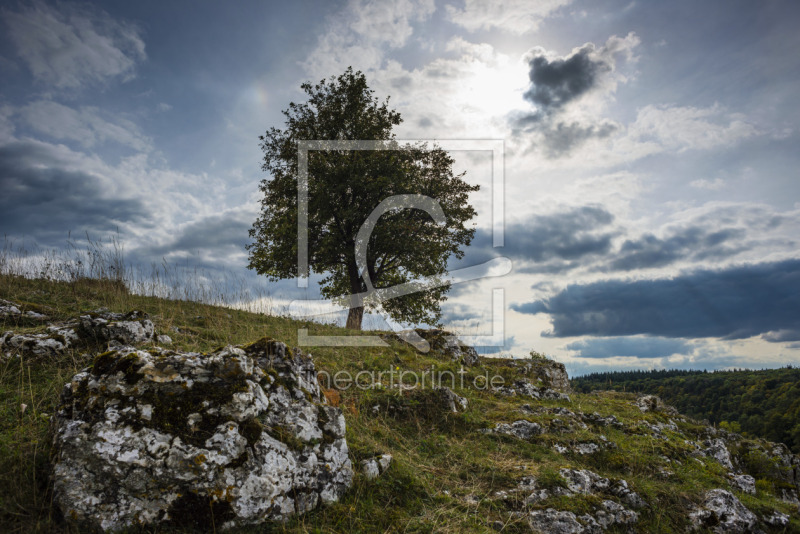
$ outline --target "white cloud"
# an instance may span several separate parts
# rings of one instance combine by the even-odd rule
[[[27,65],[37,80],[59,88],[77,88],[120,76],[124,81],[133,77],[136,63],[146,57],[144,43],[137,28],[131,24],[115,21],[104,11],[76,4],[62,3],[55,7],[38,1],[18,11],[3,10],[2,15],[7,27],[7,34],[17,50],[18,54]]]
[[[113,117],[110,121],[101,117],[101,111],[95,107],[82,107],[77,110],[52,101],[38,101],[27,105],[19,110],[20,116],[30,127],[55,139],[76,141],[86,148],[110,141],[116,142],[139,151],[148,151],[151,147],[150,139],[143,135],[134,123],[119,117]]]
[[[451,5],[446,6],[448,17],[451,21],[470,31],[483,30],[498,28],[507,32],[519,35],[536,30],[540,22],[561,7],[569,4],[572,0],[538,0],[534,2],[527,0],[497,0],[493,1],[473,0],[465,0],[463,8],[458,8]]]
[[[723,107],[716,105],[705,108],[672,106],[668,105],[649,105],[639,110],[635,121],[628,129],[628,137],[634,142],[644,144],[654,143],[663,150],[682,152],[689,150],[706,150],[722,147],[730,147],[742,140],[760,134],[758,129],[746,121],[743,115],[736,113],[728,113]]]
[[[320,36],[316,47],[304,64],[306,71],[314,77],[327,77],[340,73],[348,66],[352,66],[357,70],[367,71],[382,67],[386,49],[396,49],[405,46],[414,31],[412,23],[426,20],[435,10],[434,0],[401,0],[394,2],[378,2],[366,0],[350,0],[343,10],[332,17],[327,24],[326,32]]]

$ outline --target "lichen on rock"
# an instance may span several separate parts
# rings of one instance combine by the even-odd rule
[[[53,419],[54,438],[53,473],[54,500],[68,521],[109,532],[130,526],[185,522],[203,528],[221,528],[280,520],[337,500],[351,484],[352,472],[345,435],[344,417],[339,409],[326,404],[317,384],[315,369],[311,358],[276,341],[264,339],[250,345],[226,347],[209,354],[152,349],[148,351],[125,347],[97,355],[92,366],[75,375],[65,387],[58,412]]]

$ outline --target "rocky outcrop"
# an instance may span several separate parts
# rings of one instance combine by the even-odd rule
[[[730,470],[733,470],[730,453],[727,448],[724,440],[720,438],[717,438],[712,440],[707,440],[704,444],[705,448],[701,451],[704,456],[710,457],[718,461],[723,466]]]
[[[516,369],[518,373],[523,376],[528,377],[541,389],[550,389],[562,392],[570,392],[570,387],[569,378],[564,364],[555,361],[535,352],[531,352],[531,357],[506,361],[506,365]]]
[[[17,334],[7,332],[0,336],[0,351],[7,357],[17,354],[36,357],[56,356],[71,348],[85,349],[95,347],[106,347],[110,342],[122,345],[136,345],[152,341],[155,330],[154,325],[146,313],[138,311],[132,311],[124,314],[107,312],[107,310],[98,310],[69,321],[48,325],[46,332]]]
[[[518,420],[511,423],[498,423],[494,429],[485,429],[484,432],[489,433],[506,434],[523,440],[527,440],[544,432],[542,426],[536,423],[525,420]]]
[[[514,396],[518,395],[535,399],[540,399],[563,400],[570,401],[569,395],[553,389],[534,385],[528,378],[523,378],[514,381],[510,386],[505,386],[494,388],[495,392],[501,395],[508,396]]]
[[[578,521],[574,513],[549,508],[545,510],[537,510],[531,511],[528,515],[528,523],[533,531],[548,534],[580,534],[586,532],[584,525]]]
[[[480,362],[480,357],[474,348],[462,343],[455,334],[441,329],[416,329],[383,336],[384,338],[394,338],[410,344],[422,352],[433,350],[438,352],[451,361],[460,363],[466,366],[474,366]]]
[[[560,511],[550,508],[543,510],[531,510],[527,515],[528,523],[534,532],[553,533],[599,533],[615,525],[627,527],[637,523],[639,514],[624,505],[642,509],[646,504],[637,494],[629,489],[626,481],[606,479],[588,470],[564,469],[559,470],[566,487],[556,486],[546,489],[536,489],[538,484],[535,477],[524,477],[515,491],[530,494],[523,500],[528,507],[553,496],[568,496],[578,494],[600,494],[621,500],[603,499],[599,507],[595,507],[591,514],[587,513],[579,516],[567,511]]]
[[[714,489],[707,492],[704,500],[700,507],[689,515],[694,529],[701,529],[707,528],[716,533],[746,534],[758,531],[758,518],[749,510],[731,493],[722,489]]]
[[[226,347],[209,354],[189,353],[159,349],[145,351],[127,347],[97,355],[92,366],[75,375],[65,387],[57,414],[53,417],[53,477],[54,501],[68,521],[90,528],[111,531],[133,526],[156,526],[167,522],[208,530],[280,520],[337,500],[351,484],[352,472],[345,435],[345,421],[340,409],[327,405],[318,385],[312,359],[275,341],[264,339],[250,345]],[[97,326],[100,332],[116,332],[107,325]]]
[[[29,323],[37,324],[49,320],[48,316],[34,309],[26,309],[25,305],[1,299],[0,300],[0,320],[9,321],[16,324]]]
[[[731,483],[732,487],[739,491],[753,495],[756,494],[755,478],[749,475],[733,475],[731,478]]]
[[[673,407],[664,403],[657,395],[645,395],[640,397],[636,400],[635,405],[640,409],[642,413],[653,412],[662,412],[669,415],[678,415],[677,410]]]

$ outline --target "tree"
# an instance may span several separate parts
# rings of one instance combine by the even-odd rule
[[[262,168],[271,175],[260,183],[262,212],[250,230],[249,267],[273,280],[307,275],[298,271],[298,140],[378,140],[383,150],[312,150],[308,152],[308,263],[310,270],[323,275],[320,292],[324,298],[337,299],[350,307],[346,327],[360,330],[364,309],[381,309],[398,322],[437,324],[441,316],[440,304],[450,287],[443,278],[449,256],[463,257],[462,247],[469,246],[475,230],[464,225],[476,212],[468,202],[468,193],[479,190],[452,172],[453,159],[441,148],[420,143],[400,145],[391,129],[403,122],[399,113],[389,108],[387,99],[381,103],[367,84],[365,75],[349,68],[341,75],[314,85],[305,82],[301,87],[309,97],[305,103],[291,103],[285,111],[285,129],[270,128],[260,139],[264,156]],[[397,295],[381,302],[377,295],[392,287],[415,283],[416,292]],[[434,198],[439,207],[435,210],[410,209],[404,199]],[[378,223],[364,231],[369,215],[380,215]]]

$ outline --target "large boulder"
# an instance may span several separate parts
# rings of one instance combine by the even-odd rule
[[[345,421],[340,409],[327,405],[319,387],[311,358],[266,338],[250,345],[225,347],[209,354],[190,353],[153,349],[146,351],[125,347],[96,356],[93,366],[75,375],[65,387],[57,414],[53,417],[54,449],[52,470],[55,502],[67,520],[83,527],[111,531],[133,526],[154,526],[165,523],[191,525],[208,530],[284,519],[337,500],[351,484],[352,472],[345,435]]]

